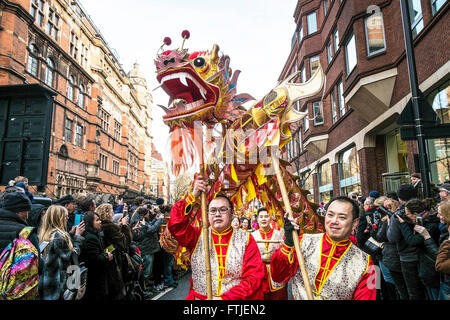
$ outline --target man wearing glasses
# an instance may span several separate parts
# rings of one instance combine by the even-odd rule
[[[208,210],[211,272],[213,299],[234,300],[242,300],[263,299],[263,283],[265,276],[265,269],[255,239],[247,232],[233,228],[231,224],[233,217],[233,206],[230,200],[224,195],[218,195],[208,204]],[[203,236],[201,227],[197,227],[190,224],[190,214],[195,200],[199,198],[200,194],[207,191],[207,183],[203,177],[198,176],[193,185],[193,192],[173,205],[168,226],[170,232],[177,241],[191,252],[191,267],[192,271],[190,291],[186,299],[206,299],[206,274],[204,258]]]

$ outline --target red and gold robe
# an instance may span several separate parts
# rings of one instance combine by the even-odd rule
[[[325,233],[323,234],[305,234],[300,236],[300,245],[305,262],[306,268],[315,299],[344,300],[376,300],[376,272],[371,257],[358,248],[349,240],[335,242]],[[275,282],[287,283],[292,278],[292,287],[294,299],[306,299],[306,292],[296,256],[294,247],[284,245],[274,253],[271,260],[271,273]]]
[[[221,233],[209,228],[210,253],[212,286],[213,296],[225,300],[263,300],[263,283],[265,275],[265,268],[255,241],[248,232],[234,229],[231,226]],[[190,281],[190,290],[186,300],[201,299],[206,299],[206,279],[205,266],[203,258],[203,233],[201,228],[189,224],[190,205],[195,200],[192,194],[173,205],[168,225],[169,231],[177,241],[191,252],[191,263],[192,275]]]
[[[263,231],[265,230],[259,229],[252,233],[258,246],[262,259],[266,266],[266,277],[264,293],[264,300],[288,300],[287,285],[284,283],[278,283],[273,281],[271,274],[270,268],[270,264],[271,258],[274,252],[281,247],[283,238],[281,231],[272,228],[267,232]],[[266,240],[279,241],[281,243],[270,243],[258,242]]]

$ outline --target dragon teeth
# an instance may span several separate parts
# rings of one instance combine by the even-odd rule
[[[187,81],[186,79],[186,75],[188,74],[182,73],[179,75],[179,79],[182,84],[187,87],[188,87]]]

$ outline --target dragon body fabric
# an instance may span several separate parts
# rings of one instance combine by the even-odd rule
[[[210,188],[207,197],[207,203],[219,193],[225,194],[233,201],[236,213],[244,213],[251,202],[257,199],[267,210],[279,227],[283,227],[284,207],[279,185],[272,167],[271,155],[280,151],[291,138],[290,125],[302,119],[307,113],[298,112],[294,107],[297,101],[316,94],[322,90],[324,79],[323,70],[319,67],[310,80],[304,83],[296,83],[290,82],[297,74],[292,75],[247,109],[241,105],[254,99],[250,94],[237,94],[237,82],[240,72],[231,70],[229,56],[220,54],[218,45],[213,45],[211,51],[201,51],[189,53],[187,49],[180,48],[159,53],[155,61],[157,78],[162,88],[169,95],[169,107],[162,107],[166,113],[163,117],[164,123],[170,127],[171,150],[172,154],[171,169],[175,176],[197,164],[208,178]],[[310,233],[323,232],[323,219],[316,212],[317,206],[307,200],[308,191],[301,189],[296,182],[297,178],[285,168],[290,164],[280,159],[280,167],[286,187],[293,213],[301,228],[301,232]],[[188,265],[190,253],[179,246],[166,229],[161,236],[161,245],[169,252],[175,255],[178,264],[184,266]],[[200,205],[196,204],[193,209],[192,224],[201,225]]]

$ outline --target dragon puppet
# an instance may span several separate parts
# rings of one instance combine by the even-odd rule
[[[220,53],[218,45],[214,44],[211,51],[198,51],[190,53],[183,46],[185,40],[189,38],[189,31],[182,32],[183,43],[180,48],[164,51],[163,46],[172,44],[170,38],[165,38],[155,60],[157,79],[161,87],[169,95],[169,107],[160,106],[167,112],[163,117],[164,123],[170,127],[170,136],[172,157],[171,164],[172,173],[176,176],[191,167],[196,163],[200,163],[202,174],[208,177],[209,191],[206,196],[208,203],[217,193],[225,194],[231,199],[237,212],[244,212],[256,198],[267,210],[279,227],[283,227],[283,201],[275,174],[271,168],[270,154],[274,152],[278,153],[291,139],[290,125],[302,119],[307,114],[298,111],[293,107],[298,100],[315,95],[322,90],[324,79],[323,70],[319,67],[311,79],[304,83],[291,82],[299,73],[293,74],[279,84],[265,96],[247,110],[243,104],[254,99],[250,94],[237,94],[237,82],[240,71],[231,71],[229,56]],[[316,213],[317,206],[307,200],[308,191],[301,189],[296,182],[297,177],[286,169],[289,163],[280,159],[279,163],[293,213],[301,228],[301,232],[312,233],[323,232],[323,218]],[[189,262],[190,253],[178,245],[166,228],[160,238],[161,246],[174,255],[179,265],[186,266]],[[201,224],[200,204],[196,204],[193,210],[192,224]]]

